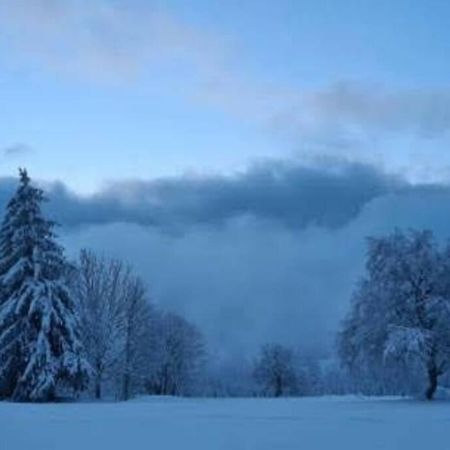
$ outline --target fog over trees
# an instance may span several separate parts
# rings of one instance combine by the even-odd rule
[[[217,349],[211,347],[201,329],[182,315],[162,308],[151,295],[151,280],[143,279],[136,269],[123,260],[84,248],[72,262],[67,260],[54,232],[55,224],[43,216],[41,205],[46,199],[43,191],[33,186],[26,170],[21,170],[19,184],[8,205],[0,230],[0,397],[17,401],[50,401],[60,397],[126,400],[142,394],[182,396],[294,396],[350,393],[420,395],[432,400],[439,385],[447,387],[450,356],[450,247],[437,242],[430,231],[395,231],[388,235],[368,238],[365,273],[355,285],[350,309],[337,336],[335,351],[324,354],[305,347],[302,342],[291,346],[278,342],[262,342],[259,351],[239,357],[224,358]]]

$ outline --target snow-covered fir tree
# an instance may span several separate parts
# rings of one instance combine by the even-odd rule
[[[48,401],[55,397],[57,386],[63,386],[78,391],[83,389],[88,382],[89,366],[84,357],[75,305],[65,282],[68,266],[61,246],[55,241],[54,224],[43,216],[40,206],[45,199],[43,191],[31,185],[26,170],[20,170],[20,185],[8,205],[0,231],[0,393],[2,397],[20,401]]]

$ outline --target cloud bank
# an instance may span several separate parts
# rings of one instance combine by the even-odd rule
[[[51,199],[50,208],[58,220],[67,226],[77,226],[123,222],[159,228],[165,231],[182,232],[192,226],[223,226],[231,221],[249,218],[264,222],[277,224],[290,229],[299,229],[309,226],[337,228],[351,221],[368,202],[383,195],[408,189],[407,183],[397,177],[384,174],[370,166],[360,164],[338,163],[307,166],[293,162],[274,161],[255,165],[246,171],[230,176],[188,177],[169,178],[150,181],[131,181],[114,183],[96,195],[82,198],[68,191],[62,183],[48,187]]]
[[[62,184],[46,186],[50,201],[47,207],[50,215],[61,223],[60,235],[72,257],[83,247],[91,247],[98,251],[123,258],[132,263],[148,284],[153,300],[165,307],[184,313],[205,331],[214,350],[227,355],[241,352],[251,355],[262,342],[274,340],[305,348],[329,349],[333,344],[336,329],[347,308],[353,286],[364,267],[365,236],[391,232],[394,227],[430,228],[441,239],[449,238],[450,187],[445,185],[414,185],[369,166],[346,163],[326,163],[308,167],[287,161],[274,161],[254,166],[232,177],[189,178],[185,177],[113,184],[97,195],[83,198],[69,192]],[[0,182],[0,206],[4,204],[15,187],[15,180],[3,178]]]

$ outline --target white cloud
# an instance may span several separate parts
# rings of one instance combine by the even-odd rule
[[[206,71],[214,71],[222,54],[218,40],[210,36],[206,32],[198,30],[172,16],[143,5],[138,6],[132,2],[114,2],[103,0],[88,2],[77,0],[0,0],[0,41],[8,51],[9,56],[14,61],[43,71],[54,71],[87,80],[120,82],[132,80],[162,64],[175,65],[181,63],[188,66],[191,70]]]

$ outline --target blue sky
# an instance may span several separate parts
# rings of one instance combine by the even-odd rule
[[[140,178],[147,179],[189,173],[231,173],[268,158],[310,161],[322,157],[344,158],[376,164],[388,171],[401,172],[415,181],[446,180],[450,163],[448,152],[450,120],[449,58],[450,50],[449,28],[450,6],[446,1],[234,1],[150,1],[0,0],[0,148],[3,154],[0,175],[11,175],[19,164],[26,164],[38,179],[63,180],[79,193],[93,192],[109,180]]]

